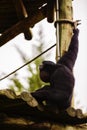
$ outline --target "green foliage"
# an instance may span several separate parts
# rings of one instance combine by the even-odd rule
[[[9,85],[9,88],[17,92],[22,92],[24,90],[24,86],[22,84],[18,79],[19,78],[13,77],[11,80],[13,81],[13,85]]]

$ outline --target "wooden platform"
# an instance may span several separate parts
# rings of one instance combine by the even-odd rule
[[[38,105],[36,104],[30,107],[29,103],[26,102],[29,101],[26,95],[29,93],[27,92],[25,92],[25,96],[24,98],[22,94],[18,95],[17,95],[11,90],[8,89],[4,90],[0,90],[0,127],[6,125],[14,125],[15,123],[15,126],[18,125],[30,126],[30,124],[37,123],[41,123],[45,122],[46,123],[50,123],[66,125],[75,125],[87,123],[87,117],[85,113],[84,115],[80,109],[79,109],[69,108],[65,111],[55,112],[55,111],[53,112],[48,109],[38,109]],[[36,100],[35,102],[36,103]]]

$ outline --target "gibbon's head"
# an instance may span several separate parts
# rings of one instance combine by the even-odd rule
[[[43,61],[41,65],[39,67],[40,72],[40,76],[41,80],[47,83],[48,82],[50,82],[50,79],[52,75],[56,68],[56,64],[54,62],[50,61]]]

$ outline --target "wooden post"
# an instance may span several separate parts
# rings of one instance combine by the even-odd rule
[[[62,56],[64,52],[67,51],[71,38],[72,34],[72,26],[70,22],[63,22],[61,21],[59,24],[59,42],[61,50],[60,51]],[[73,13],[72,4],[72,0],[59,0],[59,20],[69,20],[72,21],[73,19]]]
[[[72,27],[73,15],[72,0],[58,0],[59,4],[58,2],[59,6],[59,22],[55,24],[59,24],[59,43],[60,49],[56,48],[56,52],[58,49],[60,52],[60,56],[62,56],[63,55],[66,50],[67,52],[67,50],[69,46],[72,35]],[[72,98],[72,106],[74,106],[74,98]],[[56,56],[56,60],[58,60],[58,58],[60,57]],[[55,53],[58,54],[58,52]]]

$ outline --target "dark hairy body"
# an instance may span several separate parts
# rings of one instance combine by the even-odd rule
[[[36,91],[31,93],[34,98],[40,103],[42,103],[44,101],[46,102],[46,106],[53,108],[53,109],[58,108],[60,110],[64,110],[68,108],[71,104],[71,103],[73,92],[75,81],[73,73],[73,68],[77,57],[78,51],[78,37],[79,31],[78,29],[74,29],[73,31],[73,35],[71,39],[70,45],[67,52],[64,54],[56,64],[54,62],[50,61],[43,61],[42,65],[40,67],[40,76],[41,80],[45,82],[49,82],[50,84],[51,85],[46,85],[44,86],[40,89],[36,90]]]

